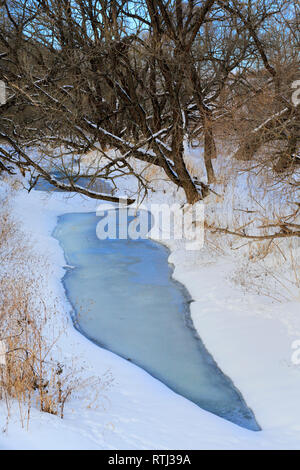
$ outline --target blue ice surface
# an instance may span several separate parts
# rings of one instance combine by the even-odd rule
[[[109,182],[104,180],[100,178],[92,179],[94,178],[86,176],[82,176],[76,177],[74,175],[73,181],[75,185],[83,187],[93,191],[106,194],[110,194],[112,190],[112,187]],[[40,176],[35,184],[34,189],[40,191],[49,191],[62,192],[65,191],[54,186],[44,178]],[[51,176],[55,178],[60,182],[67,184],[71,184],[69,178],[60,171],[58,170],[54,170],[50,172]]]
[[[138,365],[177,393],[185,397],[204,409],[248,429],[255,431],[260,430],[253,413],[247,406],[241,394],[235,387],[231,380],[222,372],[196,333],[190,317],[188,293],[183,286],[172,279],[172,268],[168,263],[169,251],[163,246],[148,239],[134,240],[115,239],[99,240],[96,234],[96,228],[99,218],[95,213],[69,213],[58,217],[58,223],[53,235],[60,243],[64,251],[67,264],[76,267],[66,271],[63,281],[67,296],[73,307],[75,316],[81,332],[97,344]]]

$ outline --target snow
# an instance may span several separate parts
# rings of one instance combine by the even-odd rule
[[[246,449],[300,449],[300,409],[298,396],[300,387],[300,367],[291,362],[292,342],[300,337],[299,301],[275,303],[269,298],[246,293],[228,280],[235,265],[233,257],[225,256],[212,260],[203,249],[198,255],[184,250],[181,245],[174,242],[169,245],[172,252],[169,261],[175,266],[174,277],[187,287],[194,301],[191,305],[192,318],[202,340],[221,368],[233,381],[255,413],[258,422],[262,428],[261,432],[248,431],[207,412],[172,391],[137,366],[93,344],[75,330],[70,319],[58,345],[66,362],[75,356],[78,366],[92,375],[102,376],[108,373],[113,379],[112,386],[102,392],[97,408],[88,408],[88,395],[84,399],[74,398],[66,406],[64,419],[34,410],[28,431],[21,428],[17,409],[12,409],[10,421],[6,429],[4,404],[0,405],[0,447],[4,449]],[[66,263],[60,245],[51,235],[56,224],[57,216],[67,212],[95,211],[98,203],[79,195],[68,197],[62,193],[53,193],[49,195],[36,191],[29,193],[18,191],[14,202],[13,213],[32,240],[35,251],[43,256],[49,264],[49,271],[43,285],[45,300],[49,303],[58,298],[59,317],[62,324],[69,318],[71,308],[67,301],[61,281]],[[166,202],[166,194],[157,192],[152,197]]]
[[[254,411],[258,422],[265,431],[281,427],[283,432],[285,427],[298,436],[300,446],[300,408],[298,404],[298,396],[300,381],[300,367],[292,364],[292,342],[300,336],[299,302],[290,302],[285,304],[276,304],[254,295],[241,296],[237,289],[227,284],[226,276],[233,267],[230,260],[222,260],[211,266],[207,266],[201,271],[176,268],[173,276],[181,282],[188,285],[191,296],[196,301],[191,304],[192,319],[201,337],[223,371],[233,378],[235,384],[242,393],[247,403]],[[179,266],[180,255],[172,255],[170,261]]]

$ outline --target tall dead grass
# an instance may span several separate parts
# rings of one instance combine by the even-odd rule
[[[96,397],[103,385],[103,380],[99,378],[89,377],[85,379],[81,371],[76,369],[73,363],[67,365],[58,360],[57,343],[64,332],[63,329],[57,331],[55,319],[58,309],[55,302],[46,302],[47,292],[41,293],[42,280],[35,273],[35,266],[43,264],[47,273],[48,269],[44,260],[37,257],[32,247],[10,214],[9,204],[10,194],[3,203],[0,212],[0,339],[2,347],[0,360],[0,400],[5,401],[7,412],[7,424],[11,416],[12,405],[17,402],[22,426],[29,426],[32,407],[44,412],[59,416],[63,419],[66,404],[70,398],[81,390],[89,391],[91,402],[97,401]]]

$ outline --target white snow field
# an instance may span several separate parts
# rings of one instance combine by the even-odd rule
[[[59,315],[55,320],[57,328],[68,319],[67,327],[59,340],[58,345],[62,359],[68,361],[75,357],[78,368],[83,367],[87,374],[101,376],[108,373],[113,379],[112,386],[103,392],[97,407],[88,407],[88,399],[73,398],[66,406],[64,419],[33,409],[29,429],[22,429],[17,406],[11,410],[11,416],[6,427],[6,409],[2,402],[0,410],[0,449],[239,449],[300,449],[300,408],[299,401],[300,379],[300,367],[292,363],[292,342],[300,337],[300,315],[299,302],[274,303],[271,298],[245,293],[228,280],[235,263],[234,257],[216,257],[215,261],[207,257],[205,247],[195,260],[195,254],[174,245],[169,260],[175,266],[174,277],[186,286],[195,302],[191,304],[192,317],[196,328],[205,345],[225,374],[229,376],[243,395],[248,405],[254,412],[262,431],[252,432],[237,426],[201,409],[172,391],[141,369],[127,361],[95,345],[76,331],[70,319],[70,306],[67,301],[61,281],[64,271],[65,260],[61,247],[51,234],[56,224],[57,216],[63,213],[91,211],[96,209],[98,203],[77,195],[71,197],[55,192],[50,195],[40,192],[19,190],[13,203],[13,214],[20,222],[24,231],[30,238],[35,251],[47,261],[49,269],[42,273],[36,265],[36,274],[43,277],[40,283],[44,299],[50,303],[57,298]],[[157,200],[166,196],[156,193]]]

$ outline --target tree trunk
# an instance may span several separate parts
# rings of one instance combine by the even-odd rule
[[[176,171],[182,187],[185,193],[187,200],[188,204],[193,204],[202,199],[203,199],[203,195],[199,194],[199,193],[191,178],[184,161],[184,145],[183,147],[184,134],[181,110],[173,108],[173,112],[173,121],[174,125],[173,134],[173,142],[172,147],[174,163]]]
[[[213,132],[211,122],[209,119],[205,118],[204,127],[204,159],[207,176],[207,180],[209,185],[215,181],[215,175],[213,167],[211,160],[216,158],[216,147],[213,135]]]

